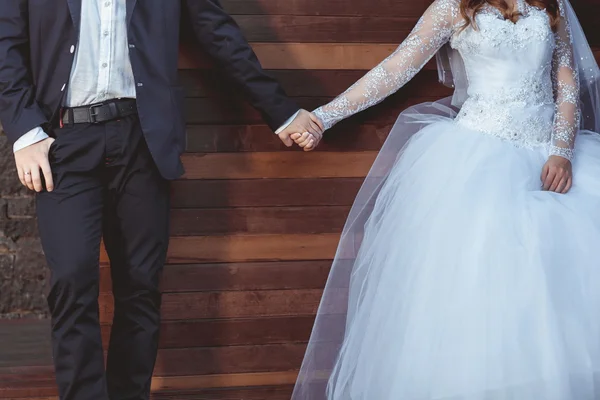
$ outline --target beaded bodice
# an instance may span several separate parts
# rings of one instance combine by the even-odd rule
[[[553,31],[547,12],[531,6],[523,0],[518,0],[517,5],[520,16],[516,23],[504,19],[499,10],[487,4],[476,16],[476,28],[472,25],[462,30],[464,22],[459,12],[459,0],[436,0],[423,16],[413,31],[394,53],[336,99],[314,111],[327,128],[347,117],[379,102],[409,81],[446,42],[450,41],[451,46],[459,51],[463,60],[468,81],[467,98],[456,118],[457,124],[513,142],[518,146],[529,147],[548,145],[551,153],[572,159],[575,134],[579,126],[579,84],[573,59],[569,28],[563,12],[558,30]]]

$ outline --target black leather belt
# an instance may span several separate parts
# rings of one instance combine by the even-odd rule
[[[61,109],[61,120],[60,118],[61,127],[74,124],[92,124],[105,122],[129,116],[137,113],[137,108],[135,99],[116,99],[85,106]]]

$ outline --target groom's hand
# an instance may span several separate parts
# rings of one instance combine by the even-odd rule
[[[19,178],[22,184],[32,190],[39,192],[43,191],[42,174],[48,191],[52,191],[54,187],[48,154],[51,146],[55,139],[48,138],[36,143],[15,152],[14,155]]]
[[[304,135],[305,133],[313,135],[320,140],[324,130],[319,119],[311,113],[305,110],[300,110],[298,114],[294,120],[282,131],[277,135],[287,147],[291,147],[294,142],[291,136],[295,134]]]

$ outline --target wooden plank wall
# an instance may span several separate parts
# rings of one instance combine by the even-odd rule
[[[167,398],[173,389],[192,398],[229,399],[288,399],[343,223],[354,196],[398,113],[408,105],[440,98],[451,92],[437,83],[435,71],[430,64],[412,83],[381,105],[339,125],[328,134],[320,150],[310,153],[286,149],[261,121],[257,113],[246,105],[204,57],[195,55],[189,43],[181,50],[181,78],[187,92],[188,145],[184,160],[187,174],[173,185],[172,238],[164,280],[163,328],[153,388],[158,398]],[[225,7],[237,20],[264,64],[303,108],[312,109],[344,90],[389,53],[403,40],[431,1],[420,0],[222,0]],[[105,264],[102,269],[101,313],[107,339],[112,312],[109,271]],[[589,28],[600,13],[600,0],[581,0],[575,3]],[[594,45],[600,45],[598,31],[588,32]]]

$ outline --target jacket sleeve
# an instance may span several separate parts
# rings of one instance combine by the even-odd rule
[[[47,123],[47,119],[35,99],[35,91],[29,66],[28,8],[28,0],[11,0],[2,2],[2,10],[0,14],[0,118],[3,128],[12,144],[23,135],[36,127]]]
[[[188,9],[195,34],[200,43],[225,71],[242,89],[252,105],[262,113],[263,117],[273,130],[277,129],[300,108],[290,99],[286,95],[279,83],[264,71],[257,57],[233,18],[224,11],[218,0],[185,0]]]

